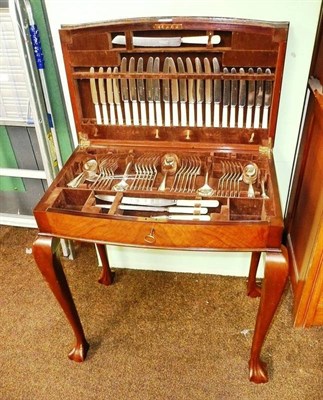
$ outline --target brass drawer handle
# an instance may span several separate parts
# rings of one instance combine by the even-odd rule
[[[145,236],[144,241],[151,244],[155,242],[156,239],[154,235],[154,228],[151,228],[150,233]]]

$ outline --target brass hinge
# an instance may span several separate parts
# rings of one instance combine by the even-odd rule
[[[90,140],[88,139],[88,135],[84,133],[80,132],[79,135],[80,140],[79,143],[80,148],[86,148],[90,146]]]
[[[271,156],[271,148],[267,146],[259,146],[259,153],[262,155],[267,157],[268,158],[272,157]]]

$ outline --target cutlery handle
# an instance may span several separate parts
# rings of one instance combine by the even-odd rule
[[[184,207],[174,206],[170,206],[165,209],[170,213],[188,214],[199,215],[203,215],[207,214],[208,210],[207,208],[203,207]]]
[[[103,123],[104,125],[108,125],[109,123],[108,117],[107,108],[106,104],[104,104],[102,105],[103,117]]]
[[[267,129],[268,127],[268,121],[269,111],[269,107],[264,107],[263,112],[262,127],[263,129]]]
[[[131,125],[131,121],[130,106],[128,101],[124,101],[125,120],[125,124],[127,125]]]
[[[219,201],[217,200],[192,200],[184,199],[180,199],[175,201],[178,206],[186,207],[188,206],[195,207],[218,207],[219,205]]]
[[[156,102],[156,122],[157,126],[161,126],[163,125],[162,122],[162,115],[161,104],[160,102]]]
[[[183,102],[181,104],[181,126],[187,126],[187,121],[186,108],[186,104],[187,103]]]
[[[118,104],[116,105],[117,109],[117,113],[118,123],[119,125],[123,125],[123,118],[121,106],[122,105]]]
[[[132,103],[133,117],[133,125],[139,125],[139,118],[138,105],[137,101],[133,101]]]
[[[95,104],[95,109],[96,119],[96,123],[99,125],[103,124],[102,123],[100,108],[98,104]]]
[[[260,108],[258,105],[255,109],[254,122],[254,128],[259,128],[260,116]]]
[[[170,126],[170,103],[168,102],[164,102],[164,125],[168,127]]]
[[[236,116],[235,113],[236,109],[233,105],[230,110],[230,127],[235,127]]]
[[[110,104],[110,119],[111,125],[116,125],[115,109],[113,104]]]
[[[248,107],[247,109],[246,124],[246,128],[251,128],[252,114],[252,107]]]
[[[173,102],[172,105],[172,124],[173,126],[177,126],[179,125],[178,116],[178,111],[177,102]]]
[[[151,100],[148,104],[149,106],[149,125],[151,126],[155,126],[155,117],[154,104]]]
[[[195,112],[194,103],[189,103],[189,126],[195,126]]]
[[[211,127],[211,105],[210,103],[206,103],[205,106],[205,126],[207,127]]]
[[[214,127],[219,127],[220,125],[220,117],[219,119],[220,111],[220,107],[219,103],[214,103]]]
[[[174,215],[164,216],[164,219],[173,220],[192,221],[210,221],[211,219],[212,218],[208,215],[194,215],[176,214],[172,214]],[[157,219],[163,219],[162,216],[161,217],[157,217]]]
[[[244,112],[244,107],[242,106],[239,107],[238,118],[238,126],[239,128],[243,128]]]
[[[141,124],[142,126],[146,126],[147,124],[146,107],[146,106],[145,102],[140,102],[140,108],[141,120]]]
[[[222,124],[222,127],[228,127],[228,106],[223,106]]]
[[[202,127],[203,125],[202,107],[202,103],[200,102],[201,103],[197,103],[197,125],[198,127]]]

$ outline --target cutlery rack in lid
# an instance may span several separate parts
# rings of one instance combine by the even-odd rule
[[[158,143],[179,142],[184,147],[215,145],[239,145],[271,147],[274,140],[288,27],[288,23],[270,23],[218,18],[191,18],[179,17],[164,19],[153,18],[116,21],[91,25],[66,26],[60,30],[60,34],[76,126],[82,140],[86,138],[93,144],[110,141],[144,143]]]

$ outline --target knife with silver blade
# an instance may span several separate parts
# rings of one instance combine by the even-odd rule
[[[142,127],[147,125],[146,106],[146,97],[144,79],[142,78],[138,78],[137,83],[137,90],[138,98],[140,105],[140,117]],[[143,59],[141,56],[138,60],[137,68],[137,72],[140,74],[144,73],[143,72]]]
[[[100,108],[98,100],[97,90],[96,86],[96,82],[95,78],[90,78],[90,85],[92,101],[94,105],[95,109],[96,121],[97,124],[101,125],[102,123]],[[90,73],[93,74],[95,73],[94,67],[91,67],[90,69]]]
[[[121,210],[137,211],[154,212],[166,212],[171,213],[199,215],[204,215],[208,213],[208,209],[204,207],[194,208],[196,207],[182,207],[174,206],[160,207],[137,205],[131,205],[121,204],[117,207]],[[97,204],[94,206],[101,208],[109,209],[113,206],[109,204]]]
[[[123,125],[123,117],[122,113],[120,96],[119,85],[119,79],[117,78],[113,78],[113,86],[114,102],[116,106],[117,110],[117,115],[118,123],[119,125]],[[118,67],[114,67],[113,72],[113,73],[117,74],[120,72],[119,71]]]
[[[123,204],[142,205],[158,207],[175,206],[175,205],[185,207],[189,206],[190,207],[210,207],[215,208],[219,206],[219,201],[217,200],[180,199],[151,198],[128,197],[124,196],[121,200],[122,205]],[[115,199],[115,195],[95,194],[95,197],[100,200],[110,202],[112,203]]]
[[[215,79],[214,82],[214,127],[219,127],[220,125],[220,107],[222,96],[222,84],[221,79]],[[213,59],[213,69],[214,73],[220,73],[220,66],[217,58],[215,56]]]
[[[149,123],[150,127],[155,125],[155,120],[154,99],[153,79],[147,77],[146,81],[146,85],[147,99],[149,111]],[[152,73],[153,71],[153,57],[149,57],[147,64],[147,73]]]
[[[211,127],[211,113],[212,93],[212,82],[210,79],[206,79],[205,82],[205,126],[207,127]],[[208,58],[204,58],[204,65],[205,73],[211,74],[211,67]]]
[[[132,38],[132,42],[133,46],[150,47],[180,47],[182,43],[193,44],[202,44],[207,45],[209,42],[209,36],[203,35],[205,36],[199,36],[177,37],[145,37],[135,36]],[[126,37],[123,35],[118,35],[113,38],[112,42],[113,44],[124,45],[126,44]],[[218,35],[213,35],[210,40],[211,44],[219,44],[221,41],[221,37]]]
[[[243,79],[240,80],[239,93],[239,98],[238,103],[239,101],[238,120],[238,127],[241,128],[243,127],[244,119],[244,112],[246,104],[246,81]],[[244,74],[245,72],[243,68],[240,68],[239,71],[240,74]]]
[[[173,126],[177,126],[179,125],[178,116],[178,105],[179,97],[178,80],[176,79],[171,79],[171,89],[172,109],[172,124]],[[170,67],[170,71],[172,74],[176,74],[177,72],[175,63],[172,57],[169,60]]]
[[[158,78],[154,78],[156,79],[153,79],[153,89],[154,99],[156,110],[156,122],[157,126],[162,126],[162,120],[161,99],[161,95],[160,82]],[[153,68],[153,72],[157,75],[160,71],[160,61],[159,57],[156,57],[154,61]]]
[[[231,81],[231,99],[230,118],[230,127],[235,127],[236,121],[236,108],[238,101],[238,80],[233,78]],[[237,73],[236,68],[231,68],[231,74],[233,75]]]
[[[272,98],[272,85],[273,85],[272,81],[265,81],[265,87],[264,104],[262,126],[263,129],[267,129],[268,127],[269,107],[270,109]],[[268,67],[265,71],[266,74],[271,74],[271,71]]]
[[[109,124],[108,117],[106,100],[106,96],[105,89],[104,80],[103,78],[99,78],[98,80],[99,88],[99,93],[100,101],[102,106],[103,118],[103,122],[105,125]],[[103,67],[100,67],[99,69],[99,73],[103,73]]]
[[[263,92],[264,85],[264,81],[262,80],[257,80],[256,85],[256,94],[255,107],[254,124],[254,128],[259,128],[260,124],[260,111],[263,104],[263,100],[264,90]],[[261,68],[257,68],[257,74],[262,74],[262,70]]]
[[[179,94],[181,110],[181,126],[187,126],[187,115],[186,111],[187,95],[187,90],[186,79],[181,78],[179,82]],[[183,74],[185,73],[185,69],[183,61],[181,57],[177,57],[177,61],[179,73]]]
[[[246,126],[246,128],[251,128],[252,118],[253,110],[255,99],[255,81],[253,80],[249,80],[248,83],[248,90],[247,107]],[[248,69],[248,74],[254,74],[254,70],[251,68]]]
[[[189,126],[195,126],[195,102],[196,98],[195,87],[195,83],[194,79],[188,79],[188,92],[189,112]],[[187,71],[189,74],[193,74],[193,65],[191,59],[187,56],[186,61]]]
[[[129,81],[129,88],[130,100],[132,104],[132,109],[133,125],[139,125],[139,116],[138,107],[137,96],[136,81],[134,78],[130,78]],[[134,74],[135,70],[135,58],[131,56],[129,63],[129,72]]]
[[[115,125],[116,124],[115,111],[114,105],[113,86],[112,80],[111,78],[107,78],[106,82],[107,92],[107,98],[109,105],[110,117],[110,121],[111,125]],[[108,69],[107,67],[107,73],[111,74],[112,72],[112,70],[110,66]]]
[[[121,96],[123,103],[124,107],[125,119],[125,124],[127,125],[131,125],[131,118],[129,100],[128,83],[126,78],[121,78]],[[121,67],[120,72],[125,74],[127,71],[127,61],[126,57],[123,57],[121,61]]]
[[[169,79],[163,79],[162,82],[163,99],[164,105],[164,125],[168,127],[170,126],[170,121],[171,123],[170,116],[170,83]],[[169,73],[170,64],[169,66],[169,57],[166,57],[164,61],[163,71],[164,75]]]
[[[222,120],[222,127],[228,127],[228,110],[230,102],[230,80],[226,79],[228,80],[224,80],[223,89],[223,101]],[[229,72],[228,68],[224,67],[223,72],[224,74],[228,74]]]
[[[203,112],[202,108],[204,100],[204,81],[200,78],[201,79],[197,79],[196,89],[197,97],[196,95],[197,107],[197,126],[202,128],[203,124]],[[195,59],[196,73],[199,74],[203,73],[202,66],[200,59],[197,56]]]

